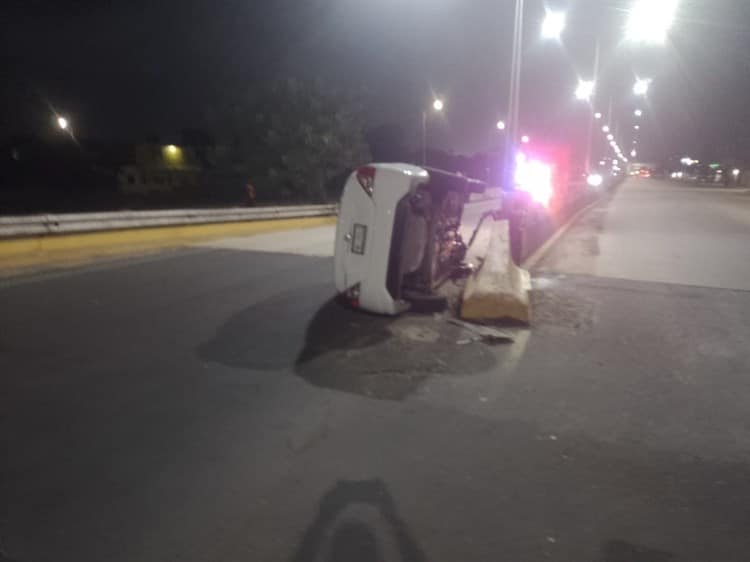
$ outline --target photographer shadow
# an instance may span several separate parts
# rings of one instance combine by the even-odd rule
[[[398,514],[394,501],[381,479],[362,481],[340,481],[324,495],[320,502],[317,516],[305,533],[290,562],[350,562],[354,560],[361,562],[426,562],[426,557],[412,536],[406,524]],[[378,528],[367,522],[352,516],[354,511],[364,506],[375,512]]]

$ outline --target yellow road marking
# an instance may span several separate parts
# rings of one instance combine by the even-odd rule
[[[0,270],[4,272],[46,266],[71,266],[90,262],[99,257],[140,254],[178,247],[198,241],[235,236],[249,235],[284,230],[300,229],[335,224],[336,218],[331,216],[224,223],[144,228],[76,234],[52,235],[0,240]]]

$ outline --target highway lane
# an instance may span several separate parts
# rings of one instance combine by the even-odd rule
[[[579,273],[615,278],[744,290],[750,290],[750,245],[747,240],[750,229],[750,194],[743,190],[689,186],[673,182],[631,178],[607,205],[600,205],[568,235],[568,242],[549,255],[540,268],[565,273]]]
[[[369,560],[376,547],[382,560],[643,560],[742,560],[750,545],[746,529],[746,498],[750,492],[750,431],[747,426],[750,294],[744,291],[594,275],[573,267],[592,267],[591,243],[611,234],[603,216],[619,221],[618,198],[635,197],[642,184],[630,183],[561,241],[535,281],[535,325],[509,346],[457,345],[464,333],[429,316],[386,319],[347,311],[331,304],[330,228],[222,241],[150,258],[73,271],[0,289],[0,438],[0,553],[13,561],[255,561]],[[671,221],[671,206],[664,205],[662,220]]]

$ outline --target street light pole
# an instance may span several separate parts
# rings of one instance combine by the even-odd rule
[[[522,53],[524,0],[516,0],[515,4],[514,25],[511,65],[511,71],[508,101],[507,124],[507,135],[505,155],[504,179],[507,186],[511,188],[513,180],[513,165],[515,148],[518,142],[520,93],[520,85]]]
[[[426,166],[426,157],[427,135],[427,112],[423,110],[422,115],[422,155],[421,162],[422,166]]]
[[[585,168],[586,174],[589,175],[591,171],[591,161],[592,153],[593,133],[595,125],[595,111],[597,94],[595,89],[599,86],[600,46],[600,37],[597,33],[595,48],[593,78],[595,86],[592,102],[590,106],[588,128],[586,145]]]

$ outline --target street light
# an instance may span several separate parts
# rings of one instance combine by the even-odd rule
[[[559,40],[566,24],[566,17],[565,13],[556,11],[547,11],[542,26],[541,34],[543,39],[550,40]]]
[[[637,151],[634,149],[630,151],[632,152],[630,153],[631,157],[635,158],[637,155]]]
[[[607,140],[611,141],[614,140],[614,136],[612,134],[608,134],[607,136]]]
[[[595,87],[595,82],[593,81],[579,80],[578,86],[575,91],[575,96],[577,100],[582,101],[589,101],[593,95]]]
[[[608,125],[604,125],[602,128],[602,132],[607,133],[611,132],[610,131],[610,127]]]
[[[426,165],[427,141],[427,111],[422,111],[422,165]],[[432,109],[436,112],[442,112],[444,108],[444,103],[441,99],[437,98],[432,102]]]
[[[634,129],[637,130],[641,129],[640,128],[640,126],[638,125],[634,125]]]
[[[602,114],[601,112],[597,112],[594,114],[594,118],[597,120],[600,120],[602,118]]]
[[[653,44],[663,44],[666,40],[668,33],[674,22],[678,0],[637,0],[635,4],[630,10],[626,30],[626,39],[631,42]]]
[[[651,79],[637,79],[633,87],[633,93],[637,96],[645,96],[648,92],[651,83]]]
[[[506,125],[504,121],[501,120],[497,122],[497,126],[496,124],[498,130],[503,131],[506,129]]]
[[[530,137],[527,135],[523,135],[521,138],[521,142],[524,144],[528,144],[530,141]]]
[[[640,109],[636,109],[634,112],[635,117],[640,117],[643,115],[643,111]]]
[[[68,130],[69,126],[69,122],[65,117],[59,116],[57,118],[57,124],[60,129],[64,130]]]

